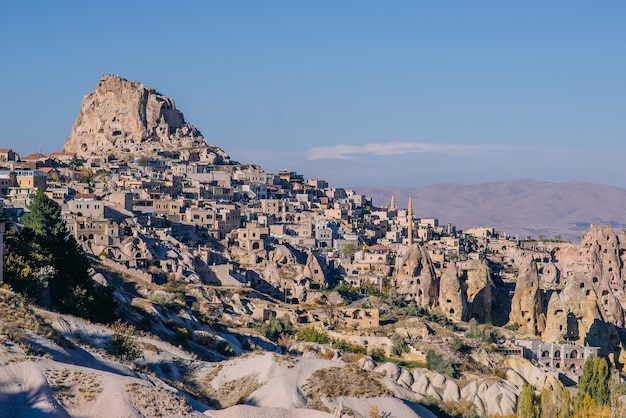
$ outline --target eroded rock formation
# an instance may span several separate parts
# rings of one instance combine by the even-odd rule
[[[539,280],[536,263],[532,258],[526,258],[522,264],[518,277],[512,301],[509,322],[518,324],[520,332],[536,335],[542,333],[545,327],[545,313],[543,312],[542,297],[542,292],[539,286]]]
[[[440,280],[439,299],[439,305],[441,310],[449,319],[457,321],[462,321],[466,319],[467,313],[467,299],[459,280],[457,267],[455,263],[449,263],[446,268]]]
[[[230,162],[228,155],[218,148],[207,144],[200,132],[192,125],[185,121],[182,113],[176,109],[174,100],[138,82],[133,82],[117,76],[104,75],[95,87],[95,91],[85,96],[78,116],[64,145],[64,151],[75,153],[81,157],[99,154],[106,157],[112,154],[119,158],[132,155],[136,157],[162,155],[190,161],[205,161],[211,164],[226,164]]]
[[[398,292],[414,299],[420,306],[429,307],[436,307],[439,299],[439,281],[436,276],[434,269],[427,250],[419,244],[412,244],[402,258],[402,262],[397,275],[397,284]]]
[[[486,263],[482,262],[476,268],[467,272],[466,288],[468,307],[468,317],[474,318],[480,322],[491,322],[492,298],[493,300],[492,289],[493,284],[489,269]]]

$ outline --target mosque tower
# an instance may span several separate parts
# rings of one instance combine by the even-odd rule
[[[407,232],[408,238],[408,244],[410,247],[413,243],[413,210],[412,199],[410,196],[408,202],[407,220],[408,224],[407,226],[408,234]]]

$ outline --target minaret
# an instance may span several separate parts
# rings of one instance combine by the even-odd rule
[[[408,236],[408,244],[410,247],[413,243],[413,210],[412,199],[413,198],[409,197],[408,204],[407,218],[408,226],[407,224]]]
[[[1,221],[0,222],[0,283],[4,282],[3,281],[3,274],[4,266],[3,261],[4,257],[3,248],[3,239],[5,232],[5,223]]]
[[[395,208],[395,198],[393,195],[391,196],[390,209],[394,210]]]

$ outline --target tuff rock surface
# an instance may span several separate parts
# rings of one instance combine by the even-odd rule
[[[64,151],[74,153],[83,158],[99,154],[106,157],[112,154],[119,158],[131,155],[135,157],[161,155],[189,161],[202,161],[212,164],[227,164],[231,161],[225,152],[214,146],[209,146],[199,131],[192,125],[186,122],[182,113],[176,108],[174,100],[139,82],[132,82],[115,75],[103,75],[93,91],[85,96],[80,110],[69,136],[64,143]]]
[[[458,271],[455,263],[449,263],[443,273],[440,281],[439,298],[439,305],[444,314],[451,320],[462,321],[466,319],[467,313],[467,298],[463,291],[458,275]]]
[[[539,284],[539,280],[537,268],[535,261],[530,258],[526,258],[520,269],[511,305],[511,310],[509,318],[509,323],[515,323],[519,325],[519,331],[527,334],[538,335],[545,329],[545,313],[543,312],[542,293]]]
[[[432,262],[426,249],[421,244],[412,244],[404,255],[398,272],[397,279],[398,292],[402,294],[408,295],[416,301],[420,306],[431,307],[437,306],[439,295],[439,281],[436,276]]]

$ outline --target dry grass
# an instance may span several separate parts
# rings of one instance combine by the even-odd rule
[[[335,354],[335,350],[324,350],[320,352],[317,355],[318,358],[323,359],[330,360],[334,358]]]
[[[184,398],[170,391],[163,389],[150,386],[140,383],[130,383],[125,386],[125,392],[127,393],[130,403],[144,416],[156,417],[178,415],[187,413],[192,410]]]
[[[202,383],[198,389],[217,406],[221,408],[226,408],[230,406],[242,403],[249,396],[261,386],[258,380],[259,374],[254,374],[238,379],[226,382],[217,389],[213,387],[212,382],[220,373],[222,366],[220,365],[207,374],[202,381]]]
[[[42,353],[33,353],[32,347],[25,341],[25,337],[28,331],[53,341],[62,347],[68,348],[73,346],[73,344],[52,327],[51,323],[48,319],[34,311],[23,297],[9,290],[0,288],[0,334],[5,336],[12,341],[18,344],[28,353],[40,355]]]
[[[327,397],[334,398],[342,396],[363,397],[374,397],[392,394],[384,386],[367,372],[352,364],[348,364],[342,368],[336,367],[318,370],[313,373],[302,388],[303,392],[309,400],[307,407],[318,409],[321,402],[321,397]]]
[[[95,400],[98,394],[102,392],[102,384],[97,374],[84,372],[79,370],[75,370],[71,372],[66,368],[62,369],[46,370],[46,376],[51,388],[57,392],[62,402],[69,407],[74,407]]]
[[[358,363],[359,361],[364,355],[363,353],[343,353],[341,357],[344,362],[347,363]]]

